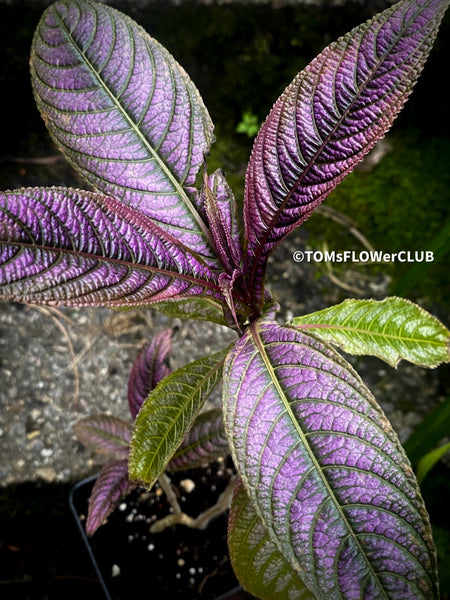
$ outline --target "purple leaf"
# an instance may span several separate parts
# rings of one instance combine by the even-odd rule
[[[221,457],[226,456],[229,452],[228,442],[225,433],[221,409],[213,409],[202,413],[198,416],[191,429],[173,456],[167,467],[168,471],[179,471],[198,467],[209,463]]]
[[[230,275],[237,269],[241,268],[241,250],[237,217],[237,209],[234,196],[226,181],[225,177],[222,171],[218,170],[208,178],[205,173],[204,184],[202,190],[202,196],[212,236],[212,240],[216,253],[220,260],[226,272]]]
[[[227,306],[224,315],[229,326],[240,331],[240,326],[236,311],[235,300],[240,308],[239,313],[246,314],[245,304],[251,300],[248,296],[242,295],[242,289],[243,280],[241,268],[241,250],[237,220],[237,214],[234,197],[226,182],[224,175],[221,171],[217,171],[208,178],[205,172],[202,193],[208,221],[211,231],[213,246],[224,270],[218,277],[218,283]]]
[[[129,481],[128,474],[128,461],[125,459],[110,462],[105,465],[101,471],[94,485],[91,496],[89,500],[88,513],[86,524],[86,532],[88,536],[92,536],[95,532],[106,520],[109,515],[114,511],[121,499],[138,486]]]
[[[151,343],[140,352],[133,365],[128,384],[128,400],[131,416],[135,419],[143,403],[151,391],[164,377],[171,372],[166,362],[172,350],[172,330],[165,330],[154,336]]]
[[[436,558],[428,518],[412,469],[395,433],[368,390],[344,359],[320,341],[290,327],[282,327],[273,322],[255,321],[227,357],[224,372],[224,421],[233,459],[252,503],[270,539],[289,563],[293,566],[308,589],[319,598],[340,599],[367,598],[400,598],[410,600],[437,598]]]
[[[119,418],[111,415],[99,414],[83,418],[75,424],[74,431],[77,438],[81,443],[91,450],[97,453],[119,458],[124,456],[128,456],[131,437],[131,428],[130,424]]]
[[[131,19],[111,7],[81,0],[56,2],[45,11],[34,36],[30,63],[33,87],[37,104],[55,143],[71,163],[96,190],[120,200],[150,217],[167,231],[215,266],[216,261],[210,245],[204,210],[194,188],[196,176],[213,139],[213,125],[197,90],[186,73],[168,52]]]
[[[448,0],[419,0],[400,2],[361,25],[323,50],[291,83],[277,101],[257,136],[247,171],[244,209],[245,235],[248,245],[244,271],[260,304],[267,257],[279,241],[308,217],[315,208],[354,167],[387,131],[409,95],[421,71],[436,36],[440,22],[448,5]]]
[[[121,306],[145,305],[160,301],[202,296],[209,296],[212,303],[220,306],[220,288],[212,282],[213,277],[207,266],[144,215],[116,200],[95,193],[63,188],[28,188],[0,194],[0,288],[4,297],[19,301],[51,304]]]

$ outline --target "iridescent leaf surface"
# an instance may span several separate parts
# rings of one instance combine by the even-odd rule
[[[67,188],[28,188],[0,194],[0,290],[3,297],[19,301],[51,304],[121,306],[144,305],[155,302],[208,295],[219,307],[220,289],[211,280],[212,276],[207,266],[144,215],[118,201],[98,194]]]
[[[196,176],[213,139],[211,120],[197,90],[186,73],[168,52],[131,19],[111,7],[82,0],[58,1],[46,10],[37,28],[32,45],[31,64],[32,82],[37,104],[55,143],[75,168],[99,191],[120,200],[150,217],[194,251],[215,263],[201,205],[193,188]]]
[[[227,229],[234,244],[236,253],[239,253],[241,244],[240,239],[240,229],[237,203],[233,193],[226,179],[225,173],[221,169],[217,169],[213,174],[208,177],[208,185],[214,195],[219,206]],[[241,258],[239,254],[238,262]]]
[[[220,351],[208,357],[197,360],[175,371],[160,382],[147,398],[136,419],[131,445],[129,471],[132,479],[151,487],[163,471],[189,431],[209,395],[221,380],[223,363],[227,351]]]
[[[407,360],[415,364],[426,367],[437,367],[441,362],[450,362],[450,331],[435,318],[419,306],[402,298],[390,297],[381,301],[349,299],[335,306],[307,315],[294,318],[293,325],[300,328],[306,333],[310,332],[324,341],[336,345],[346,352],[357,355],[373,355],[385,361],[392,366],[396,366],[401,359]]]
[[[216,254],[219,258],[226,272],[231,275],[235,269],[240,269],[241,265],[241,248],[236,204],[234,196],[226,181],[224,173],[219,169],[209,177],[204,176],[204,184],[201,192],[209,226],[211,231],[212,241]]]
[[[273,322],[255,321],[228,355],[224,369],[224,421],[233,459],[258,516],[271,540],[285,558],[298,572],[307,588],[319,599],[400,598],[406,600],[438,598],[435,554],[428,518],[414,474],[395,433],[368,390],[344,359],[323,343],[291,327],[282,327]]]
[[[130,412],[134,420],[137,415],[143,403],[150,392],[164,377],[170,373],[167,361],[172,349],[172,330],[164,330],[153,337],[149,345],[142,350],[137,357],[133,365],[128,382],[128,400]]]
[[[93,535],[98,528],[104,523],[107,518],[115,509],[122,498],[138,486],[129,481],[128,474],[128,461],[125,459],[121,460],[111,461],[103,467],[95,483],[89,500],[88,513],[86,524],[86,532],[88,536]]]
[[[214,409],[203,412],[198,416],[188,434],[173,456],[167,468],[170,471],[179,471],[198,467],[209,463],[229,453],[229,449],[224,427],[222,413],[222,409]]]
[[[88,448],[96,453],[119,457],[128,456],[130,440],[131,440],[131,425],[119,418],[112,415],[99,414],[89,416],[81,419],[75,424],[74,429],[75,434],[78,440]]]
[[[298,574],[280,552],[268,535],[249,498],[239,478],[236,484],[229,517],[228,542],[230,557],[233,569],[240,583],[247,591],[260,600],[314,600],[314,596],[309,592],[302,582]]]
[[[248,245],[245,268],[252,289],[256,286],[260,297],[268,254],[280,240],[308,217],[314,209],[353,168],[385,133],[402,107],[421,71],[436,36],[440,22],[448,5],[448,0],[405,0],[377,15],[323,50],[291,83],[277,101],[257,136],[247,171],[244,212],[245,222],[245,235]]]

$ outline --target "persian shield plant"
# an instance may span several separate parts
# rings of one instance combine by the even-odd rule
[[[419,77],[449,2],[440,0],[402,0],[325,48],[291,83],[276,102],[256,138],[246,176],[242,227],[234,197],[222,170],[208,174],[204,160],[213,141],[213,125],[196,87],[168,51],[126,16],[110,7],[85,0],[61,0],[46,10],[36,30],[31,51],[31,76],[36,102],[56,145],[90,185],[91,191],[61,187],[17,189],[0,194],[0,281],[3,298],[24,302],[74,306],[153,307],[170,316],[212,320],[236,331],[236,341],[227,349],[194,362],[162,378],[142,403],[131,435],[126,428],[121,432],[130,448],[127,473],[120,467],[122,485],[154,485],[188,436],[197,453],[213,438],[199,434],[198,418],[208,394],[222,381],[224,432],[238,475],[229,518],[229,547],[232,564],[243,586],[261,599],[324,598],[413,600],[439,598],[436,559],[428,517],[413,471],[394,431],[366,386],[334,347],[356,354],[373,354],[394,366],[402,359],[430,368],[449,360],[449,330],[421,308],[403,299],[352,300],[282,325],[276,320],[277,306],[265,282],[269,253],[293,230],[300,225],[388,130]]]

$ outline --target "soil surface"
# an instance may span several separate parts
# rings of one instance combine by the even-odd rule
[[[123,499],[118,508],[109,518],[107,524],[99,528],[86,542],[96,562],[111,600],[120,600],[137,595],[145,588],[151,589],[154,597],[161,598],[182,595],[187,600],[214,600],[224,593],[239,587],[228,558],[227,539],[227,516],[223,513],[210,522],[207,529],[196,529],[183,526],[170,527],[159,533],[153,534],[149,531],[152,524],[170,514],[170,507],[158,483],[151,492],[139,488]],[[171,482],[182,511],[193,518],[213,506],[230,481],[233,471],[222,461],[210,466],[171,475]],[[80,517],[80,526],[84,526],[87,502],[93,483],[89,481],[73,491],[73,505]]]

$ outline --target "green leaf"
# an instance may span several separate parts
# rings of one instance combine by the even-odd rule
[[[214,298],[198,297],[191,297],[189,298],[174,301],[170,300],[149,305],[150,308],[158,310],[161,313],[172,318],[191,319],[205,320],[223,325],[227,325],[221,305]]]
[[[226,350],[222,350],[208,357],[197,360],[177,370],[162,380],[150,394],[144,403],[136,419],[134,432],[132,438],[129,465],[130,478],[151,487],[163,471],[189,431],[206,399],[221,379]]]
[[[236,486],[230,512],[228,538],[230,557],[234,571],[244,589],[261,600],[314,600],[314,596],[309,592],[300,579],[297,573],[279,551],[268,535],[249,498],[241,481],[238,479]]]
[[[450,331],[434,317],[417,305],[407,300],[391,296],[381,301],[369,300],[347,300],[337,305],[293,320],[293,325],[316,336],[323,341],[336,345],[344,351],[356,355],[373,355],[385,361],[394,368],[402,358],[420,366],[433,368],[444,362],[450,362]]]
[[[424,455],[431,451],[441,440],[449,434],[450,430],[450,396],[449,396],[423,419],[406,441],[404,445],[404,448],[413,466],[415,466]]]
[[[449,443],[434,449],[423,457],[419,462],[416,475],[419,483],[421,483],[430,470],[446,453],[450,451],[450,441]]]

